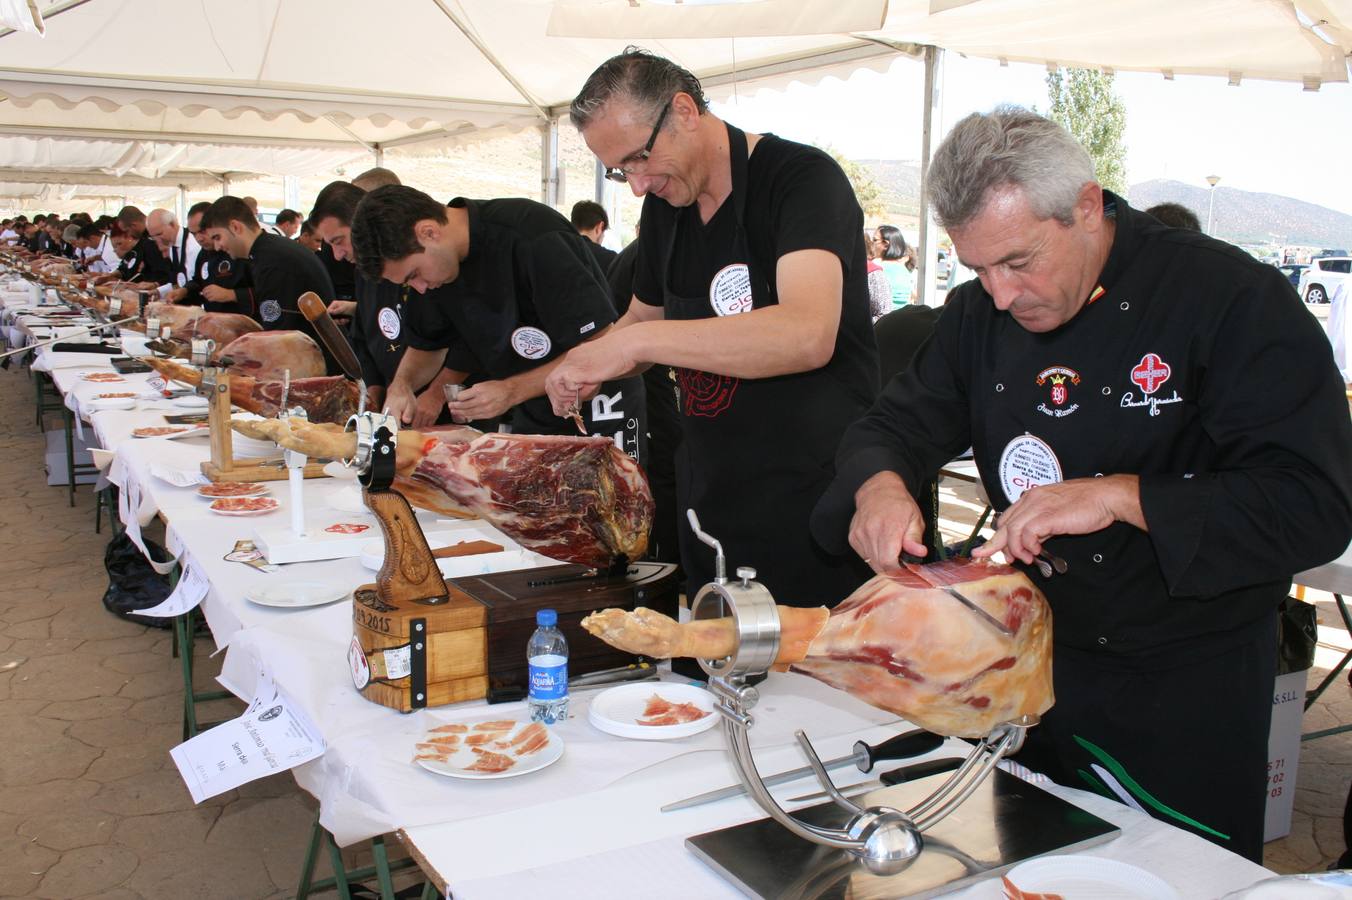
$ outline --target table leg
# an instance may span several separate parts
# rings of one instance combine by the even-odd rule
[[[1352,650],[1349,650],[1338,663],[1313,690],[1307,692],[1304,709],[1308,710],[1352,662]],[[1352,636],[1352,616],[1341,593],[1332,593],[1347,633]],[[1307,741],[1330,735],[1352,731],[1352,724],[1302,734],[1301,741]]]
[[[214,726],[220,722],[198,723],[196,704],[233,697],[227,690],[197,692],[194,685],[195,636],[198,610],[194,609],[173,618],[174,638],[178,653],[183,681],[183,695],[184,699],[182,731],[184,741]]]
[[[62,418],[66,456],[66,460],[69,506],[74,508],[75,502],[76,473],[75,460],[73,426],[73,414],[63,403],[62,408]]]
[[[295,900],[305,900],[312,893],[336,889],[340,897],[350,898],[350,887],[375,877],[378,882],[382,900],[394,900],[395,895],[392,878],[393,873],[417,865],[411,857],[390,863],[382,835],[372,839],[372,847],[374,864],[349,871],[344,866],[340,850],[330,833],[323,828],[317,812],[310,841],[307,848],[300,881]],[[321,842],[327,850],[334,876],[316,881],[313,877]],[[438,890],[429,882],[425,882],[422,894],[424,898],[437,898]]]

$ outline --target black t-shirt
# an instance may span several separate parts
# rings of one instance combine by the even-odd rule
[[[604,276],[585,245],[589,244],[560,213],[542,204],[525,199],[473,200],[456,198],[448,205],[468,210],[470,236],[468,257],[461,261],[458,279],[419,296],[412,296],[405,310],[409,346],[425,350],[451,349],[448,359],[461,359],[466,349],[482,363],[484,373],[495,379],[510,377],[554,359],[617,319]]]
[[[310,335],[323,350],[329,372],[337,373],[339,368],[312,325],[299,310],[297,303],[299,297],[306,292],[315,292],[326,304],[334,299],[334,290],[328,275],[316,254],[295,242],[275,234],[261,232],[250,250],[249,260],[253,296],[258,318],[264,330],[298,330]]]
[[[356,298],[356,271],[354,263],[350,260],[338,260],[334,255],[331,247],[326,243],[321,243],[320,247],[316,254],[328,273],[334,289],[334,299],[341,300],[351,300]]]
[[[355,286],[356,311],[349,326],[349,336],[362,369],[363,378],[368,386],[386,386],[392,381],[404,352],[406,335],[403,319],[410,288],[382,279],[371,281],[357,273]]]
[[[614,263],[619,254],[589,239],[585,239],[587,247],[598,264],[602,272],[608,274],[611,267]]]
[[[212,249],[202,248],[196,258],[193,272],[189,273],[186,296],[180,303],[184,305],[199,305],[209,312],[234,313],[246,315],[258,319],[258,314],[253,304],[247,261],[232,259],[228,253]],[[233,291],[233,299],[223,302],[207,301],[201,291],[208,285],[216,285]]]

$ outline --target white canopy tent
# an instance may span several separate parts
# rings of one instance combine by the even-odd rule
[[[223,6],[165,0],[66,0],[43,7],[46,34],[0,29],[0,168],[163,178],[171,172],[302,174],[359,160],[379,162],[384,150],[420,142],[468,140],[494,127],[542,129],[542,200],[557,200],[557,120],[594,66],[632,41],[678,61],[701,77],[712,96],[888,66],[899,53],[926,57],[931,110],[937,99],[937,48],[1002,60],[1179,74],[1286,80],[1315,89],[1325,82],[1347,81],[1352,42],[1352,0],[838,0],[400,0],[383,5],[357,0],[242,0]]]

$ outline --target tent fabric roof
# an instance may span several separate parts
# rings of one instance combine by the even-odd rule
[[[701,76],[712,96],[886,66],[921,43],[1003,60],[1303,82],[1347,81],[1352,39],[1352,0],[956,0],[889,0],[880,28],[843,33],[774,35],[776,31],[810,30],[814,21],[840,25],[878,21],[882,0],[775,0],[725,5],[649,0],[407,0],[385,5],[358,0],[236,0],[227,6],[166,0],[91,0],[47,18],[45,37],[20,31],[0,34],[0,166],[74,168],[158,178],[170,171],[225,171],[300,174],[343,164],[373,151],[425,140],[464,140],[491,128],[525,128],[561,112],[596,64],[633,41],[674,59]]]

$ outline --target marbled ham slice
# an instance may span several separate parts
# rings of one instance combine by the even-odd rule
[[[467,767],[466,771],[490,773],[500,773],[512,767],[516,761],[513,757],[480,748],[475,746],[472,751],[480,757],[471,765]]]
[[[665,726],[685,723],[698,720],[710,714],[693,703],[673,703],[654,693],[645,704],[644,715],[636,720],[636,724],[647,726]]]
[[[1054,702],[1051,675],[1051,617],[1044,597],[1022,573],[1011,567],[964,560],[908,569],[895,576],[875,576],[826,616],[811,617],[813,611],[779,607],[783,635],[777,666],[810,675],[871,704],[896,713],[929,730],[948,735],[979,737],[1004,722],[1045,712]],[[590,632],[625,651],[650,655],[687,655],[716,659],[733,651],[735,642],[732,621],[725,619],[679,625],[645,608],[636,611],[606,610],[591,615],[582,623]],[[998,632],[937,586],[951,586],[1013,630],[1012,637]]]

